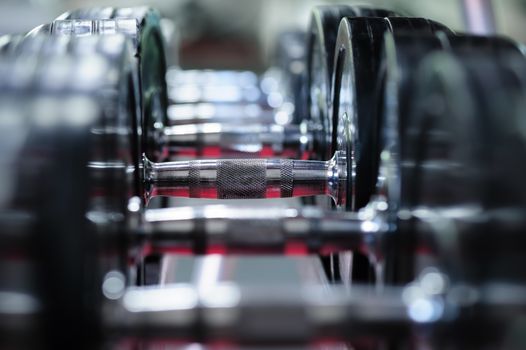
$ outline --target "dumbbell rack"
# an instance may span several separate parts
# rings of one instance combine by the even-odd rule
[[[0,194],[0,217],[5,253],[0,255],[0,271],[15,273],[0,282],[0,333],[8,346],[59,348],[78,340],[82,347],[139,348],[178,347],[189,342],[213,346],[298,346],[366,348],[473,347],[500,342],[525,314],[525,279],[512,267],[524,261],[522,174],[526,171],[506,156],[513,146],[518,157],[523,151],[520,119],[526,63],[516,44],[506,39],[455,33],[438,23],[426,19],[403,17],[391,11],[340,5],[313,8],[304,57],[281,54],[283,62],[259,77],[252,72],[188,71],[166,68],[158,14],[150,9],[97,9],[69,12],[23,36],[0,41],[0,77],[14,71],[16,79],[0,78],[0,136],[6,151],[0,162],[5,183]],[[475,139],[479,134],[496,143],[480,153]],[[216,199],[222,202],[194,202],[182,197]],[[305,74],[287,70],[304,62]],[[497,259],[481,258],[490,251]],[[305,197],[281,202],[278,198]],[[28,283],[17,286],[19,276]],[[511,338],[512,347],[523,343]]]

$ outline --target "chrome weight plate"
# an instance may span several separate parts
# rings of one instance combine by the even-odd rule
[[[22,261],[22,266],[16,263],[13,271],[25,272],[26,283],[20,286],[16,279],[2,278],[2,285],[14,283],[16,292],[39,307],[26,312],[36,339],[22,339],[52,348],[60,348],[79,340],[82,348],[94,348],[99,340],[101,288],[104,273],[108,271],[124,271],[126,267],[125,229],[128,223],[127,198],[138,194],[133,177],[140,172],[134,167],[131,143],[134,137],[131,123],[134,105],[127,100],[130,61],[125,50],[113,60],[94,51],[89,54],[84,50],[80,53],[73,48],[97,46],[92,41],[112,46],[114,50],[127,47],[127,42],[123,37],[77,38],[37,37],[24,39],[11,54],[0,57],[2,76],[0,83],[1,99],[0,108],[1,138],[4,151],[0,157],[3,179],[11,184],[9,193],[3,193],[0,203],[0,222],[15,239],[3,239],[5,249],[12,249]],[[9,255],[1,255],[0,270],[12,269],[13,263]],[[16,313],[6,317],[15,321],[20,315]]]
[[[47,33],[55,35],[101,35],[124,34],[133,41],[135,50],[134,55],[139,72],[140,98],[137,102],[142,115],[142,148],[152,160],[163,160],[168,155],[164,148],[163,129],[168,123],[167,114],[168,102],[166,80],[166,56],[160,22],[160,16],[157,11],[147,7],[138,7],[136,8],[103,8],[72,11],[59,16],[53,23],[35,28],[29,35],[36,35],[40,33]]]

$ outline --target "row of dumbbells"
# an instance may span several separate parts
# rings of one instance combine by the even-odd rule
[[[410,330],[413,323],[435,324],[449,334],[491,324],[488,313],[513,323],[515,313],[497,314],[505,306],[520,314],[525,309],[521,296],[524,279],[519,267],[524,261],[524,168],[518,160],[526,150],[522,119],[526,65],[519,47],[509,40],[454,33],[442,25],[425,19],[403,17],[389,11],[347,6],[316,7],[307,36],[305,95],[295,95],[294,106],[250,100],[258,109],[256,121],[240,130],[234,123],[175,123],[168,108],[202,108],[189,101],[169,106],[165,59],[158,13],[148,9],[104,9],[70,12],[26,35],[2,39],[0,66],[1,167],[0,220],[2,227],[2,303],[0,329],[7,340],[33,347],[40,342],[55,348],[77,339],[92,349],[108,331],[112,340],[119,336],[197,339],[228,339],[243,342],[302,342],[328,336],[347,339],[368,335],[390,338],[392,329]],[[165,290],[124,288],[138,284],[126,272],[147,253],[158,249],[202,253],[211,251],[332,253],[347,249],[365,254],[375,263],[377,294],[358,288],[353,296],[336,292],[329,297],[322,293],[282,290],[280,301],[225,285],[202,295],[186,285]],[[341,211],[312,207],[284,210],[217,207],[144,209],[153,196],[234,199],[321,195],[330,196]],[[255,327],[253,319],[261,311],[272,320],[287,320],[300,325],[284,332]],[[511,284],[498,287],[518,297],[503,301],[491,293],[495,279]],[[469,343],[501,336],[499,326],[481,337],[463,339]],[[222,140],[223,136],[242,137],[250,129],[257,142]],[[259,147],[237,147],[234,159],[201,159],[210,156],[231,155],[231,144]],[[459,346],[459,338],[437,339],[431,334],[431,341]],[[304,110],[305,116],[275,118],[282,112],[291,114]],[[166,306],[158,303],[172,294],[175,301]],[[269,154],[273,159],[257,158]]]

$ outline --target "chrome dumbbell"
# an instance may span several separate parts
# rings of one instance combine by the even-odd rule
[[[144,159],[144,180],[147,185],[147,198],[155,196],[174,196],[196,198],[238,199],[263,198],[282,198],[321,195],[328,195],[340,204],[345,202],[347,181],[347,157],[344,151],[336,153],[332,159],[326,162],[318,161],[279,159],[231,159],[182,161],[154,163]]]

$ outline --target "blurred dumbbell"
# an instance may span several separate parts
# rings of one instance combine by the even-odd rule
[[[271,67],[263,75],[261,81],[261,88],[268,96],[269,102],[277,106],[276,117],[277,123],[281,125],[280,120],[287,119],[294,124],[299,124],[306,119],[306,111],[306,32],[301,30],[280,32],[272,56]]]
[[[163,146],[163,127],[168,124],[167,113],[168,100],[166,82],[166,56],[164,48],[164,41],[160,25],[160,17],[157,11],[147,7],[125,8],[108,8],[83,9],[65,13],[51,23],[40,26],[31,31],[28,36],[47,34],[58,36],[112,35],[119,34],[125,35],[133,42],[135,50],[133,54],[138,73],[138,78],[139,93],[138,98],[135,102],[141,115],[141,122],[137,126],[140,134],[142,134],[141,147],[146,150],[151,158],[161,160],[166,156]]]
[[[469,70],[469,61],[463,56],[467,53],[473,57],[480,56],[479,60],[492,69],[500,66],[502,60],[506,61],[511,59],[523,65],[524,59],[520,51],[513,42],[500,38],[485,38],[466,35],[447,35],[440,33],[432,36],[419,38],[413,35],[392,35],[386,36],[384,47],[385,73],[382,78],[384,86],[380,111],[378,115],[380,148],[378,155],[380,164],[378,172],[377,191],[381,193],[390,193],[389,198],[399,198],[398,204],[392,203],[399,210],[425,208],[432,208],[434,200],[442,203],[436,206],[442,208],[457,208],[464,203],[481,203],[480,198],[468,200],[474,194],[481,195],[481,187],[475,190],[473,186],[486,177],[476,170],[483,164],[475,154],[466,155],[469,149],[475,147],[479,141],[471,136],[478,127],[461,124],[461,119],[455,122],[449,121],[446,117],[439,123],[424,119],[420,119],[418,126],[414,125],[411,118],[424,118],[421,113],[413,112],[419,102],[418,97],[425,101],[429,98],[417,92],[420,87],[414,85],[419,76],[426,76],[426,68],[417,68],[422,60],[434,52],[445,51],[444,56],[455,56],[463,70]],[[407,281],[414,276],[415,261],[409,258],[410,252],[417,247],[409,234],[405,236],[393,235],[391,258],[395,259],[386,265],[388,278],[394,281]],[[474,98],[471,102],[458,100],[450,117],[461,116],[463,108],[482,103]],[[511,82],[501,82],[502,77],[492,76],[487,85],[502,84],[512,88]],[[478,89],[475,82],[474,86],[464,85],[465,94],[472,94]],[[503,110],[503,123],[513,123],[513,119],[504,122],[515,114]],[[431,147],[409,145],[408,140],[418,140]],[[424,168],[429,182],[423,183],[419,174]],[[446,94],[440,99],[449,98],[450,91],[446,89],[438,94]],[[498,102],[500,98],[496,95],[488,98],[491,103]],[[452,146],[457,142],[466,142],[465,148]],[[466,74],[452,68],[450,75]],[[439,108],[442,102],[428,102],[435,108]],[[483,69],[469,74],[484,75]],[[391,271],[396,266],[401,267],[398,272]],[[407,157],[408,154],[416,155],[417,159]],[[473,123],[479,124],[474,116]],[[409,224],[409,231],[414,230]],[[446,112],[439,110],[440,115]],[[423,184],[420,190],[415,189]],[[439,209],[434,213],[442,213]],[[447,109],[447,104],[441,107]]]
[[[243,156],[250,157],[278,156],[285,158],[302,158],[308,147],[308,135],[303,135],[298,125],[291,125],[295,109],[294,104],[284,100],[284,92],[270,86],[271,77],[268,75],[261,79],[255,74],[251,72],[217,71],[186,71],[178,69],[171,69],[168,74],[168,84],[173,104],[169,106],[168,115],[171,126],[165,129],[165,136],[170,156],[176,159],[186,158],[235,157]]]
[[[285,32],[279,36],[272,67],[260,76],[253,72],[245,71],[210,70],[183,70],[179,68],[173,68],[168,71],[167,79],[170,99],[174,106],[186,106],[194,104],[217,105],[221,107],[229,107],[256,106],[265,111],[282,112],[277,123],[282,124],[292,122],[299,123],[304,114],[293,109],[297,106],[304,105],[300,92],[303,87],[304,63],[305,48],[304,43],[305,38],[303,32]],[[235,113],[230,120],[220,115],[216,116],[214,112],[208,111],[206,118],[208,122],[226,122],[230,121],[239,122],[241,116]],[[178,116],[178,109],[174,108],[173,115]],[[262,116],[260,121],[267,123],[266,117]],[[259,118],[251,115],[253,121],[257,122]],[[172,118],[176,124],[180,124],[177,118]],[[195,123],[201,122],[198,114]],[[188,120],[187,124],[193,124],[193,120]],[[284,113],[289,114],[285,119]]]
[[[259,103],[236,104],[202,103],[172,104],[168,106],[168,117],[170,126],[188,125],[196,125],[208,123],[215,124],[223,124],[244,125],[248,124],[265,125],[275,124],[280,125],[288,125],[291,121],[290,112],[292,109],[285,111],[281,114],[273,110],[264,109]]]
[[[3,253],[0,257],[2,303],[11,303],[14,308],[0,310],[2,322],[8,325],[9,337],[14,344],[25,344],[29,348],[41,347],[59,348],[75,342],[86,348],[94,348],[100,339],[100,310],[102,274],[111,269],[125,271],[127,262],[123,245],[127,212],[127,197],[137,192],[134,182],[135,156],[133,152],[134,132],[132,125],[136,105],[120,98],[122,92],[131,93],[129,77],[134,65],[127,50],[132,50],[124,37],[105,36],[77,39],[40,37],[26,40],[9,55],[1,57],[0,102],[1,143],[4,151],[0,157],[2,182],[0,200],[0,216]],[[99,49],[110,48],[113,55],[103,55]]]
[[[440,253],[440,262],[450,271],[452,279],[481,283],[497,278],[517,282],[525,280],[514,268],[523,258],[522,252],[526,244],[521,233],[525,224],[521,214],[525,198],[524,187],[519,184],[525,168],[516,162],[524,150],[523,143],[524,135],[520,130],[520,115],[524,110],[524,76],[526,67],[522,53],[513,42],[500,38],[484,38],[459,35],[438,40],[454,57],[438,52],[423,63],[414,87],[406,90],[401,83],[404,74],[402,69],[397,77],[399,102],[412,105],[408,110],[400,103],[398,109],[400,124],[406,130],[400,142],[400,162],[410,165],[401,168],[401,188],[407,195],[402,207],[415,207],[415,203],[425,211],[418,214],[427,229],[434,233],[433,248]],[[396,46],[415,46],[414,38],[394,40]],[[397,54],[396,62],[404,62]]]
[[[170,102],[174,104],[210,103],[227,104],[244,104],[257,103],[266,108],[271,108],[269,105],[265,95],[260,91],[260,79],[254,72],[246,71],[210,70],[185,70],[178,68],[172,68],[168,71],[167,78],[167,83],[169,87],[169,94]]]
[[[304,158],[307,135],[303,136],[298,125],[304,115],[298,110],[304,106],[303,96],[304,56],[304,35],[300,32],[282,34],[278,41],[276,56],[276,67],[270,69],[260,77],[251,72],[219,71],[202,71],[171,69],[167,76],[170,94],[173,103],[168,110],[169,122],[174,126],[167,130],[166,135],[171,153],[175,158],[188,157],[224,157],[245,155],[249,157],[276,156],[287,158]]]
[[[520,183],[525,171],[524,165],[519,160],[525,155],[523,123],[526,67],[520,52],[505,53],[510,49],[504,45],[496,45],[476,37],[473,45],[486,47],[487,55],[479,55],[471,49],[463,50],[453,58],[443,54],[435,54],[424,62],[416,87],[419,102],[408,123],[406,143],[402,143],[404,157],[418,165],[411,171],[417,183],[422,184],[422,190],[415,190],[412,184],[402,183],[412,194],[411,202],[420,201],[424,210],[419,213],[421,231],[428,230],[434,238],[429,243],[437,257],[435,264],[444,268],[452,282],[462,281],[481,293],[503,301],[510,300],[516,306],[500,309],[498,316],[484,315],[471,318],[488,332],[474,337],[474,328],[459,322],[455,338],[461,332],[468,334],[467,341],[478,347],[482,344],[501,343],[504,336],[518,319],[513,312],[524,315],[523,293],[519,290],[525,283],[524,275],[517,268],[525,263],[524,211],[525,189]],[[452,201],[460,204],[451,206]]]

